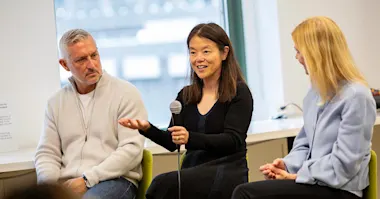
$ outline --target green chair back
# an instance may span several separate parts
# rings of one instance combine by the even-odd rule
[[[369,179],[370,183],[368,187],[364,190],[363,197],[363,199],[377,199],[377,156],[375,152],[376,151],[371,150],[371,158],[369,164]]]
[[[153,157],[150,151],[144,149],[143,154],[142,164],[143,176],[139,183],[139,186],[137,195],[136,199],[145,199],[145,194],[152,181],[153,171]]]

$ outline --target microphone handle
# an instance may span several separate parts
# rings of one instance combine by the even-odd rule
[[[172,121],[172,126],[174,126],[175,125],[174,120],[174,114],[172,114],[171,123]],[[180,149],[180,145],[176,144],[177,150],[179,153]]]
[[[176,144],[177,150],[177,159],[178,175],[177,173],[178,177],[178,199],[181,199],[181,177],[180,173],[181,165],[180,161],[181,157],[180,152],[180,145]],[[174,120],[174,114],[172,114],[172,120],[171,118],[172,126],[174,126],[175,125]]]

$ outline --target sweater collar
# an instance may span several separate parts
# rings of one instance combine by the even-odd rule
[[[96,84],[96,85],[95,89],[100,88],[102,87],[108,83],[110,79],[110,75],[104,70],[101,72],[103,72],[101,76]],[[69,82],[70,82],[73,89],[77,92],[78,92],[77,90],[75,81],[73,76],[72,76],[68,78]]]

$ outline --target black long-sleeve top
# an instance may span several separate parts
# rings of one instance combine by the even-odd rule
[[[189,133],[188,143],[184,146],[187,150],[186,157],[182,167],[185,168],[195,166],[213,160],[240,152],[246,151],[246,138],[253,110],[253,101],[251,93],[248,87],[245,83],[238,83],[236,96],[229,102],[223,102],[217,101],[207,114],[203,116],[198,112],[197,104],[184,104],[182,97],[182,93],[183,89],[179,92],[176,100],[180,101],[183,107],[181,112],[176,119],[176,126],[184,126]],[[146,132],[140,131],[141,134],[158,144],[164,147],[170,151],[174,151],[177,147],[172,141],[171,132],[167,131],[163,131],[151,124],[151,128]],[[202,116],[205,119],[204,126],[198,123]]]

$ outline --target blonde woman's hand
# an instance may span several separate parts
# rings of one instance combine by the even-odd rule
[[[274,179],[280,180],[284,180],[286,179],[291,180],[295,180],[297,176],[296,174],[291,174],[284,170],[276,167],[272,164],[269,164],[267,167],[267,169],[271,171],[274,175]]]
[[[280,169],[285,170],[286,170],[286,166],[284,161],[282,160],[284,159],[278,158],[274,160],[272,164],[274,164],[272,165]]]
[[[265,179],[267,180],[271,180],[275,179],[275,173],[274,173],[269,169],[269,165],[272,165],[270,164],[266,164],[261,166],[260,167],[259,169],[264,176]]]
[[[121,125],[128,128],[134,129],[141,130],[145,132],[151,127],[149,122],[145,120],[141,120],[125,118],[123,118],[118,121],[120,125]]]

